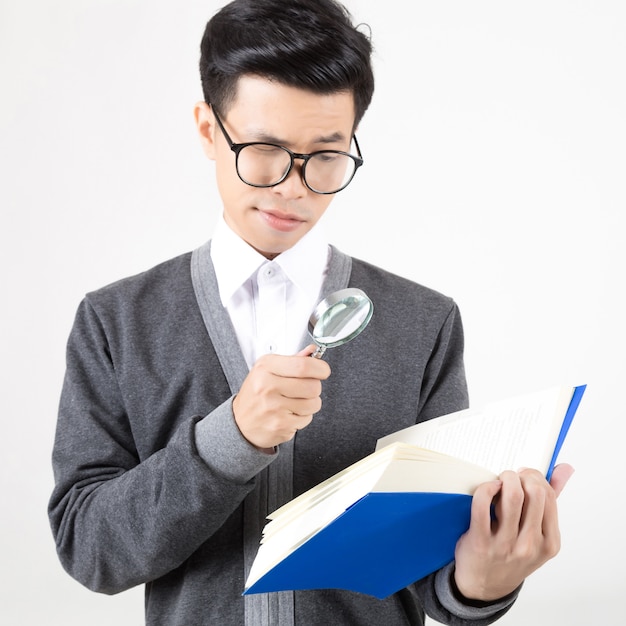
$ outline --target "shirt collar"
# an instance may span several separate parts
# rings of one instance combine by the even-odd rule
[[[222,215],[218,221],[211,243],[211,255],[217,279],[222,304],[226,307],[234,294],[263,264],[270,262],[237,235],[226,223]],[[272,262],[277,263],[291,282],[306,293],[312,289],[316,292],[312,295],[317,296],[326,270],[328,259],[328,246],[323,229],[319,222],[293,247],[278,255]]]

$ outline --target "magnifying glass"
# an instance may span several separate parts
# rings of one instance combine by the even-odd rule
[[[370,320],[373,312],[373,303],[363,291],[357,288],[348,288],[334,292],[320,302],[311,315],[308,326],[309,333],[317,346],[316,350],[311,356],[321,359],[327,348],[342,345],[354,338],[366,327]]]

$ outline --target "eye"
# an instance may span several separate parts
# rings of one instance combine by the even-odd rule
[[[265,156],[282,153],[285,151],[281,148],[271,144],[253,144],[248,146],[247,145],[247,149],[256,152]]]
[[[332,163],[338,160],[341,155],[331,152],[322,152],[315,155],[316,159],[324,163]]]

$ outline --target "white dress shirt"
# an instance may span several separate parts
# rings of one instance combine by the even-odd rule
[[[320,293],[327,269],[329,246],[319,223],[294,246],[271,261],[259,253],[232,231],[222,217],[218,223],[211,244],[211,257],[213,262],[222,304],[227,309],[244,356],[249,368],[262,354],[273,353],[286,355],[294,354],[309,342],[303,340],[306,335],[309,317],[320,299]]]

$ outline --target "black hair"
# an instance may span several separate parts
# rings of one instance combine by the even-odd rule
[[[201,44],[200,71],[204,100],[225,114],[235,97],[238,79],[245,75],[255,75],[275,80],[282,84],[308,90],[320,94],[353,92],[355,107],[355,127],[360,121],[371,101],[374,89],[374,79],[371,61],[372,47],[369,37],[354,26],[349,11],[341,4],[333,0],[234,0],[217,12],[207,23]]]

